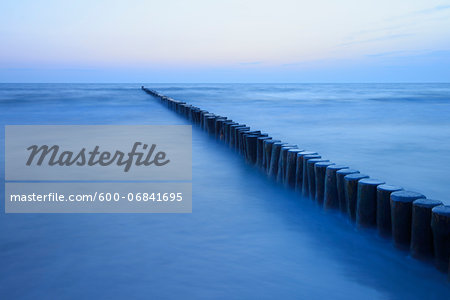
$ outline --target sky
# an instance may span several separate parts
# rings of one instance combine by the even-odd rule
[[[325,0],[308,1],[298,0],[228,0],[224,1],[200,0],[169,0],[159,1],[147,0],[105,1],[1,0],[0,5],[0,82],[308,82],[450,82],[450,1],[434,0],[343,0],[339,1]]]

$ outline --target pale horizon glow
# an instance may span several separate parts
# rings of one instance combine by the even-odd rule
[[[450,1],[413,1],[399,0],[359,1],[355,0],[335,1],[328,0],[308,1],[283,0],[275,1],[215,1],[199,0],[185,1],[177,0],[155,1],[134,0],[124,1],[92,1],[80,0],[72,2],[43,0],[37,1],[24,0],[18,1],[7,0],[0,3],[0,82],[450,82]]]

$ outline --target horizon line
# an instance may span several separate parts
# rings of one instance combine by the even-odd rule
[[[345,82],[327,81],[295,82],[86,82],[82,81],[72,82],[39,82],[32,81],[28,82],[0,82],[0,84],[136,84],[140,85],[147,84],[450,84],[450,82],[426,81],[388,81],[384,82],[380,81],[353,81]]]

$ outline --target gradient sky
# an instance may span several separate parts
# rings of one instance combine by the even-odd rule
[[[101,1],[1,0],[0,5],[0,82],[450,82],[450,1],[418,0],[344,0],[340,1],[322,0],[311,1],[289,0],[239,0],[216,1],[210,0],[173,0],[155,1],[151,0]]]

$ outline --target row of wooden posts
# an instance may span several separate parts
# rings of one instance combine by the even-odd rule
[[[450,273],[450,206],[443,205],[441,201],[429,199],[417,192],[407,191],[400,187],[387,184],[380,180],[374,179],[344,165],[337,165],[321,157],[317,152],[304,150],[295,145],[283,142],[245,125],[188,104],[160,94],[155,91],[142,87],[145,92],[157,98],[170,109],[175,111],[203,129],[210,135],[228,145],[242,155],[248,163],[255,165],[275,181],[295,190],[305,198],[311,198],[325,209],[339,210],[346,215],[360,227],[377,227],[378,234],[391,239],[397,248],[409,251],[414,258],[433,262],[439,271]]]

